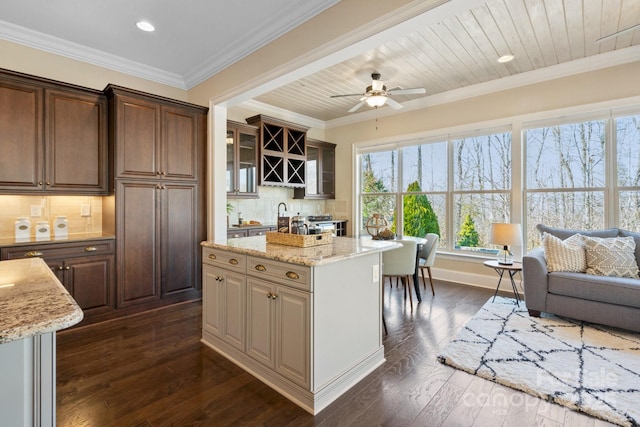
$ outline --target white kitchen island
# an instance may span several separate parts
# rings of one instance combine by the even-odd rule
[[[13,426],[55,426],[56,398],[55,392],[56,380],[56,340],[55,331],[69,327],[81,321],[83,317],[82,311],[44,261],[40,258],[0,261],[0,425]]]
[[[203,242],[203,342],[311,413],[316,414],[384,362],[384,349],[382,343],[382,303],[381,272],[382,252],[400,246],[396,242],[338,237],[330,244],[305,248],[268,243],[264,235],[216,242]]]

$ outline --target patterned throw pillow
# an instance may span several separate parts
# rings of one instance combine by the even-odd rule
[[[542,242],[544,250],[547,267],[549,272],[559,271],[570,272],[585,272],[587,266],[584,245],[580,235],[576,234],[567,238],[566,240],[562,240],[550,234],[545,232],[542,237]]]
[[[586,273],[594,275],[622,277],[638,278],[639,274],[639,269],[635,257],[635,242],[633,237],[626,237],[604,238],[581,236],[585,246],[587,265]]]

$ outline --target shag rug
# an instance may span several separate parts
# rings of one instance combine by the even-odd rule
[[[438,358],[443,363],[481,377],[619,425],[631,426],[640,425],[640,334],[543,314],[541,318],[530,317],[522,301],[519,308],[512,298],[495,297],[495,303],[490,299],[464,327],[456,338],[447,345]]]

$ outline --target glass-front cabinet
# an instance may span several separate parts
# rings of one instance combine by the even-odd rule
[[[296,188],[294,191],[294,198],[299,199],[303,198],[310,199],[335,199],[335,144],[308,138],[307,143],[306,168],[306,175],[307,179],[305,188]]]
[[[226,187],[228,197],[233,198],[258,198],[257,183],[258,147],[258,127],[238,122],[231,121],[227,121],[227,135],[226,140],[227,154]]]

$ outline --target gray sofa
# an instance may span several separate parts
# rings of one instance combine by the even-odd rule
[[[601,276],[569,272],[548,272],[543,248],[539,247],[532,250],[523,257],[523,281],[526,306],[531,316],[538,317],[544,312],[571,318],[640,332],[640,278],[628,278]],[[576,233],[594,237],[632,236],[636,244],[635,255],[636,261],[640,266],[640,234],[616,228],[602,230],[586,231],[555,228],[537,225],[539,231],[549,233],[563,240]]]

